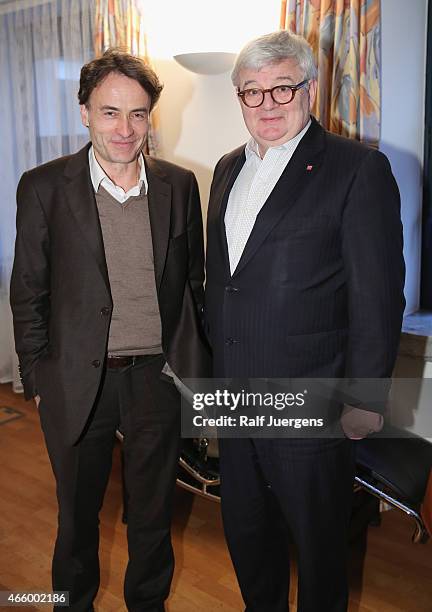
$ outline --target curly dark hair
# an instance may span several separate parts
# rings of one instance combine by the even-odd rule
[[[160,96],[163,86],[155,72],[146,64],[144,60],[125,51],[120,48],[108,48],[101,57],[95,59],[84,65],[81,70],[78,97],[80,104],[87,105],[92,92],[109,74],[114,72],[124,75],[137,81],[150,97],[150,110],[154,107]]]

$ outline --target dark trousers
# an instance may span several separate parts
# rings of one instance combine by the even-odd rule
[[[346,612],[348,601],[347,560],[349,519],[351,510],[354,476],[354,460],[352,442],[344,439],[254,439],[223,439],[219,441],[221,473],[221,495],[223,522],[229,549],[246,607],[246,612],[287,612],[289,587],[289,532],[297,550],[299,576],[298,595],[298,612]]]
[[[164,601],[168,596],[174,568],[174,560],[170,535],[170,527],[180,439],[180,398],[174,385],[159,378],[164,362],[162,354],[147,357],[136,365],[121,369],[107,370],[95,407],[80,441],[73,447],[62,444],[61,435],[51,427],[49,416],[45,414],[41,397],[41,421],[51,462],[56,479],[59,510],[58,531],[53,560],[53,589],[70,592],[70,610],[74,612],[86,612],[93,609],[93,602],[98,590],[100,577],[98,553],[99,537],[99,515],[111,469],[116,428],[121,428],[124,434],[124,476],[128,499],[128,524],[127,528],[129,559],[125,579],[125,599],[128,610],[135,612],[158,612],[164,609]]]

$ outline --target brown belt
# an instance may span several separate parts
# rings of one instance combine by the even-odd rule
[[[123,368],[147,361],[151,361],[160,356],[160,354],[148,354],[146,355],[118,356],[107,356],[106,365],[108,369],[112,369]]]

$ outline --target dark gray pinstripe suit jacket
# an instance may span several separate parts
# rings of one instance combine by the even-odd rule
[[[399,192],[387,159],[382,153],[354,141],[326,132],[313,117],[311,125],[258,216],[237,268],[231,278],[224,224],[224,217],[230,190],[245,160],[244,146],[224,156],[216,166],[211,189],[208,216],[207,271],[205,306],[206,319],[214,355],[214,372],[216,376],[245,377],[386,377],[391,375],[398,347],[404,303],[403,293],[404,275]]]

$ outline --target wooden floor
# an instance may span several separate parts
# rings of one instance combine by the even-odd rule
[[[56,514],[53,479],[38,423],[37,413],[32,404],[13,394],[9,385],[0,385],[0,590],[50,591],[50,558],[55,534]],[[351,570],[352,576],[350,612],[432,612],[432,545],[411,545],[412,522],[397,511],[384,512],[381,528],[369,528],[364,559],[360,546],[352,550]],[[177,492],[173,536],[176,559],[176,571],[171,595],[167,607],[168,612],[204,612],[221,611],[232,612],[242,610],[242,602],[224,541],[219,504],[192,496],[179,488]],[[125,529],[121,521],[121,487],[118,449],[101,519],[101,551],[102,583],[96,606],[97,612],[111,612],[125,610],[122,598],[123,573],[127,559]],[[32,611],[48,609],[44,606],[30,606],[22,609]],[[24,415],[16,419],[7,407],[20,411]],[[290,598],[295,610],[295,584]]]

